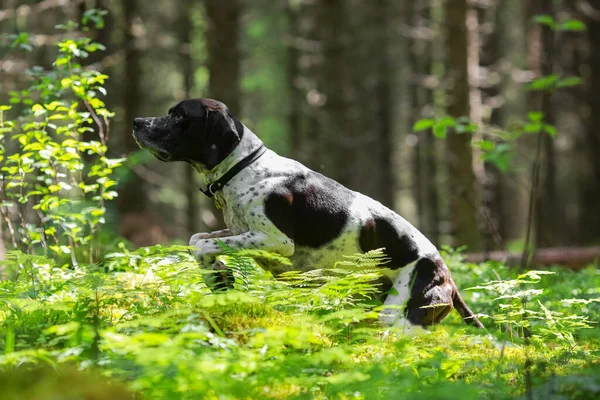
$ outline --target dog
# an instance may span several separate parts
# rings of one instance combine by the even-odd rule
[[[215,232],[194,234],[190,240],[195,258],[204,265],[210,265],[222,251],[216,239],[235,249],[263,249],[290,258],[294,269],[303,271],[331,267],[344,256],[382,248],[387,258],[381,291],[384,298],[380,319],[383,324],[404,327],[426,327],[440,322],[454,307],[466,323],[482,328],[482,324],[462,299],[447,267],[436,248],[423,234],[395,212],[369,197],[353,191],[291,159],[285,158],[266,148],[257,136],[230,113],[226,105],[216,100],[203,98],[183,101],[172,107],[164,117],[134,118],[133,134],[140,147],[148,150],[159,160],[167,162],[182,161],[188,163],[204,178],[207,188],[202,191],[222,208],[227,229]],[[210,284],[214,290],[219,284],[231,286],[224,273],[221,278]],[[269,266],[274,277],[286,270],[284,266]],[[223,265],[215,262],[214,269],[223,269]]]

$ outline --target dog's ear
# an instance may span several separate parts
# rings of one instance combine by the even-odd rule
[[[203,160],[207,169],[211,170],[226,158],[240,142],[243,134],[243,125],[231,115],[226,107],[212,107],[206,106],[206,120],[205,138],[203,152]]]

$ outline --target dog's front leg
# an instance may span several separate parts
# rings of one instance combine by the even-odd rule
[[[198,240],[203,239],[228,237],[233,236],[233,233],[228,229],[222,229],[224,230],[220,230],[211,232],[201,233],[197,233],[191,236],[189,243],[190,246],[194,246]]]
[[[194,258],[202,265],[211,265],[215,273],[205,279],[206,284],[214,291],[232,288],[234,281],[232,273],[223,262],[215,261],[216,257],[223,253],[217,242],[218,238],[194,238],[195,234],[190,240],[190,244],[197,249],[194,252]],[[270,235],[260,231],[250,231],[239,235],[223,237],[222,242],[235,250],[246,249],[257,249],[275,252],[285,256],[291,256],[294,252],[294,244],[292,240],[284,236]]]
[[[214,273],[205,277],[205,282],[210,289],[214,291],[222,291],[233,287],[234,278],[231,272],[227,268],[226,264],[216,259],[216,255],[205,255],[207,256],[195,257],[201,265],[211,265]],[[194,247],[199,240],[204,239],[223,238],[233,236],[233,232],[228,229],[221,230],[210,232],[203,232],[192,235],[189,241],[189,245]]]
[[[383,325],[393,327],[400,330],[404,334],[411,335],[419,333],[421,329],[406,319],[405,310],[407,304],[410,299],[413,273],[416,262],[405,266],[399,270],[393,271],[386,275],[392,279],[394,290],[388,294],[384,302],[382,311],[379,316],[379,320]]]

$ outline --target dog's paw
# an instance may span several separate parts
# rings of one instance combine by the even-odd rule
[[[204,251],[201,245],[201,242],[197,242],[195,245],[196,250],[191,251],[194,258],[202,268],[210,268],[216,260],[217,256],[216,254],[212,254],[209,252]]]
[[[204,279],[207,286],[214,292],[220,292],[235,288],[234,287],[235,279],[232,271],[228,267],[225,262],[220,260],[216,260],[212,267],[213,272],[205,275]]]
[[[189,241],[189,245],[192,246],[196,246],[197,242],[202,239],[205,239],[210,238],[211,233],[195,233],[197,234],[192,235]]]

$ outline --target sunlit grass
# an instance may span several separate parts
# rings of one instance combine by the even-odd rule
[[[466,326],[455,312],[440,324],[413,336],[378,325],[373,303],[364,303],[373,289],[368,283],[376,271],[377,255],[350,260],[354,264],[367,263],[364,275],[348,264],[325,273],[288,274],[288,281],[277,281],[257,268],[250,260],[230,252],[228,261],[236,276],[236,290],[212,295],[202,280],[207,271],[199,270],[184,247],[155,247],[109,257],[104,267],[52,268],[52,260],[44,260],[44,273],[34,278],[17,272],[12,280],[0,282],[1,368],[6,374],[40,365],[51,366],[59,372],[69,366],[95,371],[121,382],[133,392],[150,399],[245,398],[457,398],[514,398],[531,393],[582,393],[580,399],[594,392],[600,380],[592,372],[598,365],[600,335],[594,322],[600,317],[600,303],[595,301],[600,275],[593,267],[576,273],[556,268],[553,275],[521,274],[497,264],[465,265],[457,254],[445,254],[457,282],[472,309],[482,314],[486,332]],[[570,386],[572,380],[578,380],[577,391]],[[499,287],[504,291],[502,297],[493,291]]]

